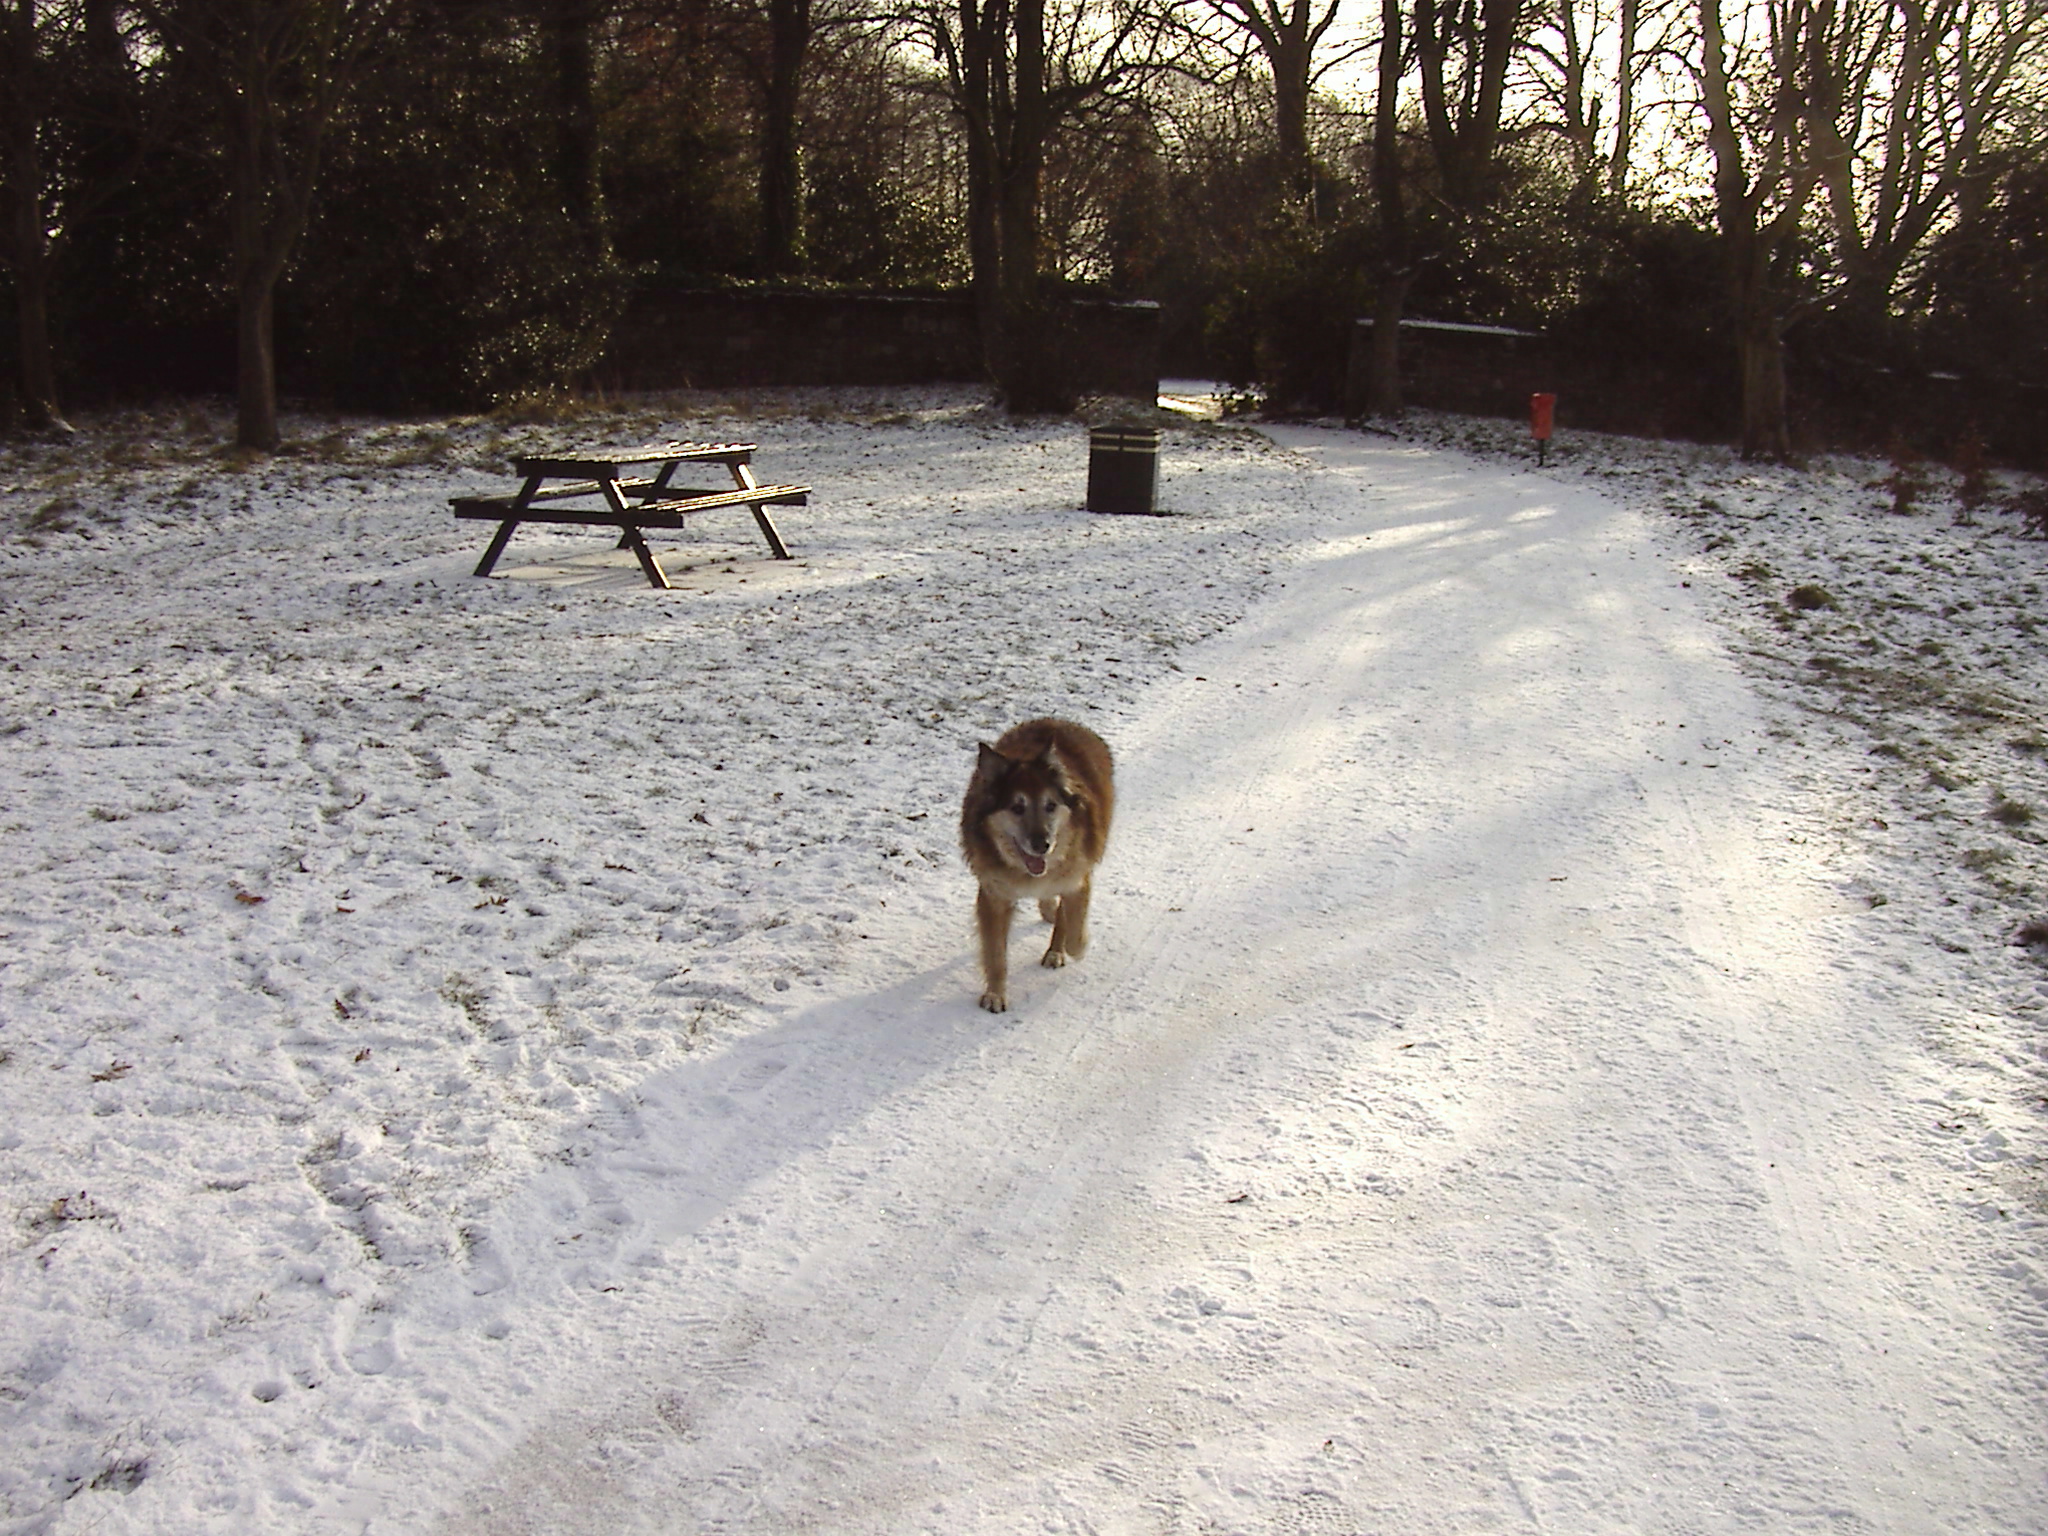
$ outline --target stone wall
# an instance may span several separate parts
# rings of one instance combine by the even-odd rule
[[[1541,333],[1501,327],[1406,319],[1401,322],[1400,372],[1405,405],[1496,417],[1527,417],[1529,396],[1538,391],[1559,392],[1557,363],[1549,340]],[[1344,401],[1346,416],[1354,418],[1364,415],[1375,322],[1369,317],[1354,321],[1347,365]]]
[[[1541,390],[1557,394],[1556,427],[1703,441],[1732,441],[1739,433],[1739,395],[1731,354],[1724,367],[1689,366],[1643,350],[1582,352],[1555,343],[1540,332],[1404,319],[1400,356],[1405,405],[1526,421],[1530,395]],[[1932,373],[1901,373],[1870,367],[1847,373],[1806,362],[1796,344],[1788,347],[1791,431],[1801,451],[1837,448],[1880,453],[1901,439],[1932,458],[1949,459],[1966,437],[1978,437],[1996,462],[2023,468],[2048,468],[2048,387],[2023,382]],[[1354,323],[1346,373],[1345,412],[1353,420],[1364,415],[1373,321],[1367,317]]]
[[[617,390],[823,385],[882,385],[977,381],[985,378],[978,325],[970,298],[700,289],[648,284],[637,292],[596,375],[600,383]],[[1156,304],[1077,301],[1072,306],[1086,392],[1151,399],[1157,396],[1160,314]]]

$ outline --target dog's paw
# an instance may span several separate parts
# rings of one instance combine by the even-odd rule
[[[1068,963],[1068,956],[1064,950],[1059,948],[1049,948],[1039,963],[1046,968],[1062,968]]]
[[[999,1013],[1007,1011],[1008,1006],[1006,993],[998,990],[988,990],[979,997],[979,1007],[992,1013]]]

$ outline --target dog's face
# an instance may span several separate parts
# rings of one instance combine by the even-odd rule
[[[1003,859],[1034,877],[1042,876],[1073,816],[1073,795],[1055,753],[1049,751],[1033,761],[1015,762],[983,744],[979,771],[989,779],[983,821]]]

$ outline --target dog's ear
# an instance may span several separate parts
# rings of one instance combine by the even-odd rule
[[[1055,744],[1048,743],[1036,760],[1036,765],[1042,769],[1052,784],[1070,801],[1078,797],[1078,788]]]
[[[977,814],[985,816],[996,811],[1000,789],[1007,774],[1018,765],[987,743],[980,743],[976,767],[970,781],[970,795],[979,807]]]

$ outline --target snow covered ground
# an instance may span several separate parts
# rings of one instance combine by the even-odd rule
[[[2035,635],[2048,548],[1996,513],[1957,527],[1946,486],[1902,517],[1865,461],[1762,470],[1708,449],[1567,436],[1541,472],[1506,425],[1422,416],[1399,436],[1168,418],[1159,519],[1081,514],[1086,437],[1073,422],[1012,424],[959,393],[656,401],[546,424],[293,422],[300,450],[273,462],[223,459],[206,415],[99,422],[73,444],[0,449],[0,1173],[14,1227],[0,1255],[0,1532],[916,1532],[2046,1532],[2048,949],[2014,942],[2048,920],[2048,662]],[[1056,974],[1020,964],[1007,1016],[979,1012],[955,811],[976,741],[1046,711],[1088,720],[1118,751],[1121,805],[1087,961]],[[525,529],[489,582],[470,578],[484,532],[445,511],[524,446],[673,437],[757,439],[762,473],[818,487],[777,518],[798,559],[772,562],[742,512],[668,543],[680,590],[656,593],[604,539]]]

